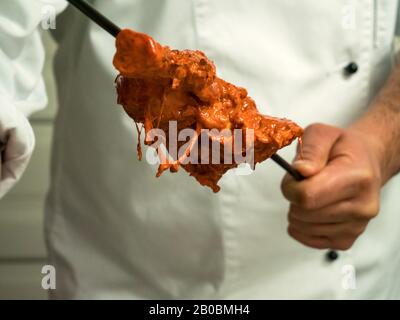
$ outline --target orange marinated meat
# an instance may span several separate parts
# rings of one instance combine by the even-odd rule
[[[136,123],[142,123],[145,130],[145,144],[150,145],[155,142],[148,134],[153,129],[162,129],[166,134],[165,146],[169,153],[171,146],[169,140],[169,127],[171,121],[176,121],[178,131],[188,128],[193,129],[196,134],[188,141],[177,142],[178,147],[186,146],[185,152],[172,158],[165,154],[158,147],[158,154],[161,161],[157,175],[168,169],[174,173],[181,166],[201,184],[209,187],[215,192],[219,192],[218,182],[227,171],[238,166],[250,150],[247,133],[254,133],[250,143],[253,149],[252,161],[254,165],[267,159],[281,148],[287,146],[295,139],[301,137],[303,129],[293,122],[260,114],[255,103],[248,95],[244,88],[237,87],[217,77],[215,65],[200,51],[185,50],[181,51],[171,49],[167,46],[163,46],[147,35],[124,28],[118,35],[116,41],[117,50],[113,63],[119,73],[116,82],[119,103]],[[219,161],[213,161],[211,147],[215,143],[219,143]],[[237,129],[241,129],[240,140],[243,146],[236,151],[234,135]],[[137,125],[139,136],[138,148],[139,158],[141,158],[140,136],[141,130]],[[219,134],[212,135],[204,129],[218,130]],[[186,161],[192,155],[197,161]],[[226,150],[232,151],[230,156]],[[241,157],[236,157],[240,153]]]

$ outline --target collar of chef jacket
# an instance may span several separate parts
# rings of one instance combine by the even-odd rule
[[[286,234],[288,205],[278,188],[284,172],[269,161],[259,164],[251,175],[227,174],[221,181],[221,190],[217,195],[201,186],[181,169],[177,174],[166,173],[159,179],[154,178],[156,166],[136,159],[136,135],[133,122],[117,104],[113,80],[117,74],[111,64],[115,49],[113,38],[71,8],[59,20],[59,26],[55,32],[60,45],[56,60],[56,73],[59,89],[60,107],[56,127],[52,187],[48,200],[46,226],[51,261],[59,271],[54,297],[175,298],[344,298],[351,297],[378,298],[399,296],[398,281],[393,280],[399,257],[400,210],[395,191],[399,189],[399,179],[394,179],[384,188],[382,211],[351,251],[340,253],[337,261],[327,261],[326,252],[303,247]],[[304,127],[316,121],[344,127],[365,112],[372,98],[383,84],[393,65],[393,39],[398,1],[314,1],[216,1],[206,0],[178,1],[119,0],[115,1],[93,1],[94,5],[119,25],[148,33],[162,43],[178,49],[201,49],[216,63],[219,76],[237,85],[246,87],[262,113],[292,119]],[[358,64],[358,72],[350,75],[343,70],[351,61]],[[289,161],[294,155],[294,144],[279,153]],[[151,154],[146,151],[144,156],[151,160]]]

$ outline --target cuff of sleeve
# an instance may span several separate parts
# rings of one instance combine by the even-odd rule
[[[21,177],[27,166],[33,151],[35,142],[33,130],[27,118],[18,110],[14,107],[11,101],[7,101],[8,99],[0,95],[0,140],[3,146],[0,158],[1,162],[0,171],[0,198],[2,198],[15,184]]]

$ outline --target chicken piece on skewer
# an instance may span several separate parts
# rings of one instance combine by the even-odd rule
[[[215,65],[200,51],[185,50],[181,51],[171,49],[167,46],[162,46],[149,36],[125,28],[118,34],[116,42],[117,51],[114,58],[114,65],[119,72],[116,82],[119,103],[136,123],[142,123],[145,130],[145,144],[154,145],[154,139],[149,134],[152,129],[161,129],[165,134],[164,144],[169,154],[164,154],[158,146],[158,153],[161,161],[157,176],[168,169],[174,173],[181,166],[201,184],[209,187],[215,192],[219,192],[218,182],[227,171],[250,159],[253,166],[263,161],[302,135],[303,129],[290,120],[271,117],[260,114],[255,103],[248,95],[244,88],[237,87],[217,77]],[[171,121],[176,121],[177,132],[186,129],[193,129],[194,133],[188,141],[176,141],[176,148],[184,151],[173,155],[169,132]],[[219,146],[217,162],[213,156],[215,143]],[[139,154],[141,154],[139,135]]]

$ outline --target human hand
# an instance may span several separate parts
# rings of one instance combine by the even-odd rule
[[[8,104],[2,105],[0,108],[0,199],[12,188],[21,177],[28,164],[30,158],[32,154],[34,146],[34,134],[32,128],[24,115],[14,108],[8,108]]]
[[[374,140],[371,136],[367,136],[355,128],[343,129],[321,124],[314,124],[305,129],[303,137],[302,160],[298,154],[293,165],[306,179],[299,182],[287,174],[282,181],[282,190],[284,197],[290,201],[288,233],[295,239],[305,245],[315,248],[345,250],[349,249],[365,229],[369,221],[378,214],[379,208],[380,189],[382,184],[380,161],[380,151],[379,142]]]

